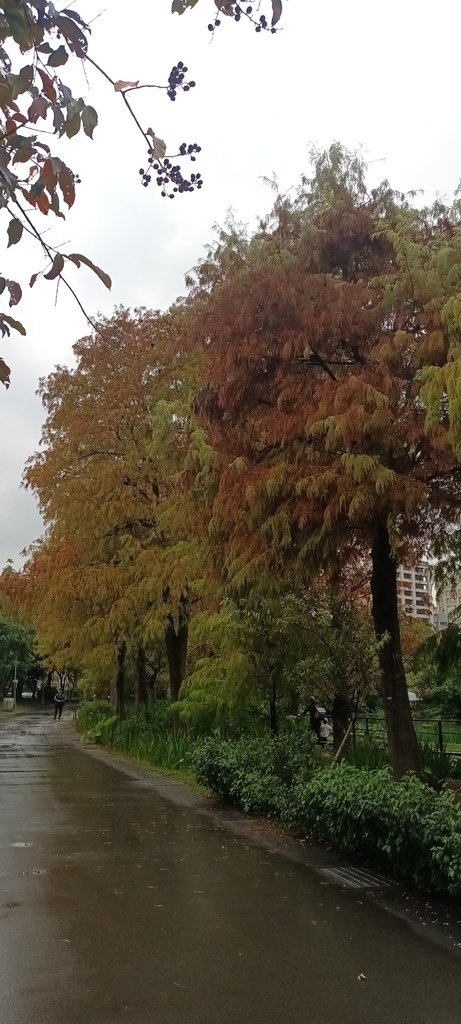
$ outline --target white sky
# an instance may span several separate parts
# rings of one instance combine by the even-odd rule
[[[114,78],[163,83],[178,59],[186,63],[197,88],[172,103],[155,89],[132,95],[140,120],[167,141],[170,152],[182,141],[199,143],[203,148],[195,166],[206,182],[201,192],[163,200],[155,184],[143,189],[138,172],[146,163],[142,140],[124,109],[123,101],[89,68],[89,86],[82,77],[74,89],[97,108],[100,120],[93,142],[84,137],[51,145],[82,177],[75,206],[65,222],[50,220],[48,239],[68,243],[67,251],[82,251],[111,274],[114,283],[110,294],[87,269],[75,270],[71,280],[88,311],[110,314],[115,304],[163,308],[184,291],[184,274],[193,266],[212,237],[212,224],[223,221],[230,206],[240,219],[250,223],[269,208],[272,199],[261,177],[276,175],[282,187],[290,187],[307,167],[307,152],[312,143],[322,147],[338,139],[351,149],[361,145],[370,164],[371,183],[387,176],[397,189],[423,189],[427,200],[451,196],[461,177],[459,50],[461,10],[457,0],[388,0],[379,4],[366,0],[330,0],[322,5],[312,0],[284,0],[283,33],[256,35],[249,25],[224,20],[212,43],[207,29],[213,0],[201,0],[193,12],[171,16],[169,0],[81,0],[74,5],[87,20],[104,11],[94,22],[90,53]],[[35,393],[39,376],[48,374],[56,363],[70,363],[72,343],[88,330],[78,309],[61,289],[56,308],[54,284],[40,280],[31,293],[26,284],[32,272],[42,268],[41,252],[24,242],[2,254],[1,273],[22,280],[26,297],[13,313],[25,323],[28,334],[0,341],[0,351],[13,371],[10,391],[0,390],[0,569],[9,556],[19,563],[19,552],[42,532],[33,497],[19,487],[25,459],[38,447],[43,411]],[[2,236],[9,218],[3,210]]]

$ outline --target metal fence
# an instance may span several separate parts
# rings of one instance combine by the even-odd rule
[[[418,739],[422,744],[428,744],[454,756],[461,756],[461,721],[438,718],[433,719],[415,719],[415,726]],[[357,738],[368,736],[385,745],[386,739],[385,720],[384,716],[366,715],[360,715],[356,720],[354,732]]]

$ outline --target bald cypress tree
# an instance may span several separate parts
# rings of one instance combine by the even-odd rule
[[[367,191],[363,162],[334,145],[327,154],[317,154],[315,176],[304,180],[295,198],[278,197],[272,214],[251,239],[232,225],[197,271],[193,333],[197,344],[205,338],[210,372],[199,405],[214,444],[222,455],[222,471],[215,503],[214,532],[226,541],[226,570],[238,588],[263,566],[281,571],[296,558],[307,574],[319,568],[335,574],[353,559],[369,560],[373,623],[380,646],[381,683],[392,766],[396,777],[419,768],[419,752],[408,699],[398,620],[396,567],[398,557],[419,551],[460,517],[461,481],[450,437],[448,407],[439,383],[437,412],[428,418],[421,388],[429,388],[428,367],[445,368],[450,350],[452,322],[442,312],[456,287],[461,268],[456,210],[418,210],[385,183],[372,192]]]

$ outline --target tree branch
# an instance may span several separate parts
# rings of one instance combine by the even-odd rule
[[[12,193],[9,184],[2,171],[0,169],[0,177],[6,186],[11,197],[12,202],[17,206],[29,227],[29,233],[36,239],[51,262],[53,261],[53,254],[58,251],[47,244],[29,216],[19,201],[16,195]],[[74,289],[61,272],[57,277],[64,285],[72,295],[74,299],[90,326],[104,339],[105,335],[98,326],[96,322],[89,314],[86,310]]]

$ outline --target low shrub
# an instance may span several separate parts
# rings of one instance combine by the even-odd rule
[[[98,700],[94,700],[80,704],[77,711],[76,721],[78,730],[89,738],[94,739],[95,737],[89,734],[98,728],[99,724],[113,714],[111,707],[108,701]]]
[[[398,783],[392,780],[389,770],[366,771],[344,764],[335,769],[316,773],[308,784],[296,787],[291,802],[282,816],[282,821],[303,835],[315,838],[380,865],[401,877],[409,879],[424,890],[452,895],[461,893],[461,807],[456,805],[451,793],[438,794],[414,776],[409,776]]]
[[[212,737],[198,744],[193,754],[192,763],[198,781],[224,800],[234,803],[246,812],[265,814],[279,819],[294,786],[307,783],[318,767],[320,755],[311,738],[304,730],[297,733],[286,733],[275,739],[265,736],[228,740]]]

